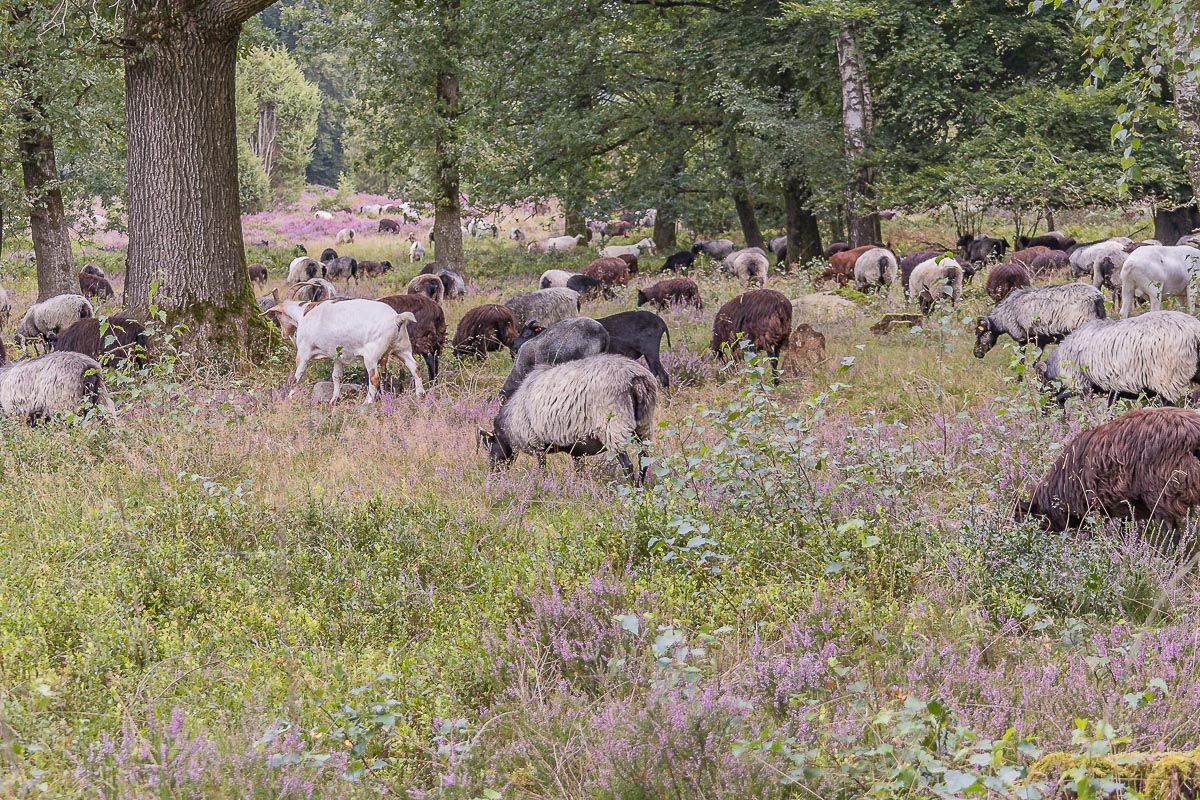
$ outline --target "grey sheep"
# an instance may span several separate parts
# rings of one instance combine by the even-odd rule
[[[956,305],[962,295],[963,271],[961,266],[955,259],[947,257],[933,257],[919,264],[912,271],[909,281],[909,297],[916,298],[923,313],[928,314],[936,303],[946,295],[948,288],[952,305]]]
[[[455,299],[466,294],[465,281],[461,273],[454,270],[444,269],[440,269],[436,274],[443,284],[444,298],[448,300]]]
[[[575,317],[544,328],[535,319],[528,320],[521,331],[515,344],[517,351],[513,366],[499,393],[502,402],[512,397],[521,384],[536,366],[551,364],[559,364],[603,353],[608,349],[610,335],[603,325],[593,319],[582,317]]]
[[[28,342],[40,339],[52,344],[58,334],[79,320],[94,316],[94,311],[90,302],[83,295],[73,294],[64,294],[36,303],[28,309],[16,331],[17,342],[24,353]]]
[[[897,279],[899,267],[897,258],[889,249],[877,247],[866,251],[859,256],[854,265],[854,276],[855,288],[862,293],[877,287],[886,292]]]
[[[549,288],[515,296],[504,301],[503,305],[509,308],[513,313],[518,329],[524,326],[525,322],[530,319],[536,319],[546,326],[580,315],[581,306],[579,292],[566,288]]]
[[[336,298],[338,294],[335,286],[327,280],[320,278],[314,278],[297,285],[293,290],[293,296],[300,301],[311,302],[328,300]]]
[[[1039,347],[1058,342],[1083,325],[1094,320],[1106,318],[1103,296],[1095,287],[1080,283],[1037,288],[1018,288],[1005,297],[989,314],[977,320],[974,356],[982,359],[996,343],[1000,336],[1006,334],[1022,346],[1033,344]]]
[[[117,412],[104,383],[100,365],[94,358],[75,352],[55,352],[43,356],[19,361],[0,367],[0,411],[7,415],[24,416],[30,423],[59,414],[77,413],[85,403],[102,407],[112,415]]]
[[[441,306],[445,296],[445,287],[442,281],[437,275],[419,274],[408,283],[405,291],[409,294],[416,294],[426,296]]]
[[[726,256],[722,262],[722,267],[728,272],[747,284],[757,283],[761,286],[765,286],[769,270],[769,260],[765,251],[756,247],[752,247],[736,251]]]
[[[1037,370],[1044,383],[1060,385],[1055,399],[1062,405],[1073,393],[1085,396],[1095,391],[1108,393],[1110,402],[1119,397],[1135,398],[1144,392],[1170,404],[1178,402],[1196,378],[1200,362],[1200,320],[1182,312],[1160,311],[1125,319],[1106,319],[1089,322],[1068,335]]]
[[[646,474],[641,461],[654,430],[658,387],[654,377],[646,367],[622,356],[602,354],[560,365],[540,367],[534,370],[495,418],[492,431],[479,430],[480,441],[488,446],[492,467],[511,463],[519,451],[534,454],[542,464],[546,453],[566,452],[573,457],[578,469],[582,457],[606,451],[614,452],[631,482],[642,483]],[[632,441],[640,459],[636,469],[626,450]]]

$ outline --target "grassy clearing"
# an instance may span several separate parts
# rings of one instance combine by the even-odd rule
[[[489,424],[508,357],[463,365],[448,357],[438,387],[420,402],[404,391],[372,410],[279,399],[291,352],[250,374],[204,373],[167,360],[122,388],[120,422],[28,428],[1,423],[0,701],[6,793],[19,796],[196,797],[418,796],[437,797],[925,797],[975,775],[994,796],[1011,797],[1041,750],[1189,750],[1200,745],[1193,712],[1200,699],[1200,640],[1191,621],[1200,601],[1194,576],[1120,525],[1104,525],[1093,538],[1048,536],[1008,520],[1014,493],[1045,468],[1070,433],[1112,416],[1100,403],[1044,415],[1036,391],[1014,380],[1013,351],[1000,346],[981,362],[973,358],[970,318],[987,306],[977,284],[959,309],[933,316],[920,330],[878,336],[868,329],[883,311],[903,309],[901,296],[869,299],[847,320],[816,323],[828,339],[828,361],[811,376],[765,391],[753,370],[723,369],[706,354],[712,313],[741,288],[709,269],[698,274],[706,310],[670,312],[672,389],[661,399],[655,485],[639,494],[614,483],[615,469],[600,458],[578,477],[563,457],[539,472],[530,458],[494,476],[475,447],[474,428]],[[587,258],[528,259],[505,242],[472,243],[469,300],[446,307],[450,329],[469,307],[532,288],[545,267],[581,265]],[[398,270],[348,290],[367,297],[401,291],[412,273],[395,240],[367,237],[344,252],[362,258],[391,258]],[[945,238],[937,225],[905,223],[896,240]],[[632,307],[633,286],[616,300],[587,306],[593,317]],[[793,298],[812,289],[799,274],[772,283]],[[254,250],[280,276],[286,248]],[[20,272],[13,286],[27,302],[32,277]]]

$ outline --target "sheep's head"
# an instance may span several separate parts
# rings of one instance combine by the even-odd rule
[[[636,305],[640,307],[646,304],[648,300],[644,290],[639,289],[637,293],[637,298]]]
[[[544,327],[535,319],[529,319],[525,324],[519,333],[513,346],[513,355],[526,343],[539,335],[544,331]]]
[[[510,464],[515,459],[515,455],[510,445],[505,437],[494,430],[488,431],[479,427],[477,434],[477,446],[482,446],[487,449],[489,462],[493,469]]]
[[[974,349],[974,355],[978,358],[983,358],[994,346],[998,337],[988,317],[979,317],[976,324],[976,341]]]

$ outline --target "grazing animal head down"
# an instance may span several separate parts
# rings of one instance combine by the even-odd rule
[[[479,445],[487,448],[489,463],[493,469],[503,465],[511,464],[515,459],[515,453],[512,447],[502,435],[498,435],[495,431],[488,431],[480,427],[477,434],[477,441]]]
[[[976,358],[984,358],[989,351],[994,347],[997,337],[992,327],[990,320],[986,317],[979,317],[976,324],[976,343],[974,349],[974,354]]]

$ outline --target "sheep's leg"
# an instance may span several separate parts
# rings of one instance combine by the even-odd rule
[[[335,360],[332,371],[332,379],[334,388],[330,402],[331,405],[336,404],[341,395],[341,384],[344,372],[344,364],[339,360]]]
[[[430,384],[432,385],[436,380],[438,372],[438,361],[435,353],[430,352],[422,354],[423,360],[424,360],[428,371]]]
[[[617,459],[619,463],[624,470],[631,484],[637,485],[639,483],[634,466],[627,452],[620,450],[617,453]]]
[[[373,404],[379,394],[380,380],[380,369],[377,362],[365,362],[367,368],[368,380],[368,389],[365,404]]]
[[[421,397],[425,394],[425,390],[419,374],[417,365],[411,351],[401,352],[401,357],[413,378],[417,396]]]
[[[773,372],[773,382],[775,386],[779,386],[781,381],[780,360],[782,349],[779,345],[769,350],[769,360],[772,366]]]

